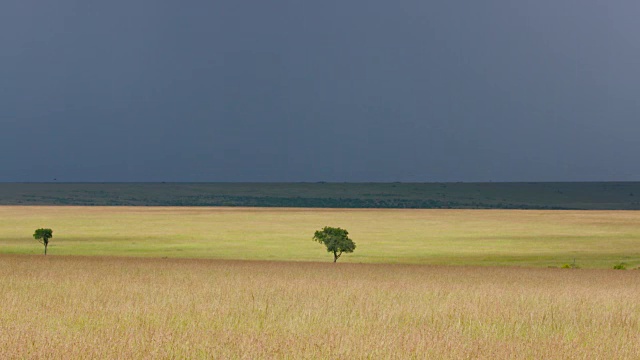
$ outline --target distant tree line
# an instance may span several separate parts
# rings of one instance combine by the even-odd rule
[[[104,197],[88,198],[52,197],[35,199],[18,203],[24,205],[33,204],[92,206],[225,206],[250,207],[298,207],[321,208],[397,208],[430,209],[524,209],[547,210],[570,210],[570,207],[547,205],[523,204],[502,202],[492,203],[476,201],[467,202],[430,199],[404,199],[400,198],[388,199],[345,198],[293,197],[272,197],[266,196],[262,197],[242,196],[208,196],[183,196],[179,198],[168,198]]]

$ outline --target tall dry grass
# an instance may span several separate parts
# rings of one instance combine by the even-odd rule
[[[425,358],[606,359],[640,359],[640,274],[635,271],[547,269],[312,263],[259,262],[91,257],[3,256],[0,261],[0,359],[37,358],[104,358],[108,359],[183,358],[345,358]]]

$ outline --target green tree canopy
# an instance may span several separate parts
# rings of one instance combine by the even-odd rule
[[[47,252],[47,248],[49,243],[49,239],[53,238],[52,237],[52,230],[47,228],[41,228],[34,231],[33,237],[39,242],[44,245],[44,253],[46,256]]]
[[[321,230],[316,231],[313,237],[313,240],[323,244],[326,246],[328,252],[333,253],[334,257],[334,264],[343,253],[350,253],[354,251],[357,245],[348,237],[348,231],[339,227],[335,228],[326,226]]]

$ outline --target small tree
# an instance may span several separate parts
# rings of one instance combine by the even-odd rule
[[[354,251],[357,245],[348,237],[348,231],[344,229],[331,227],[326,226],[321,230],[316,231],[313,237],[313,240],[323,244],[327,247],[327,251],[333,253],[334,257],[334,264],[337,260],[343,253],[350,253]]]
[[[44,245],[44,253],[46,256],[47,252],[47,249],[49,241],[52,237],[52,230],[50,229],[41,228],[34,231],[33,237],[39,242]]]

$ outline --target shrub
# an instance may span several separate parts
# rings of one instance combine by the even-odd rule
[[[580,269],[580,267],[578,265],[574,264],[565,264],[560,268],[567,269]]]
[[[626,267],[627,264],[623,262],[621,262],[613,266],[613,269],[620,270],[624,270],[628,269]]]
[[[574,258],[574,261],[570,264],[565,264],[561,267],[564,269],[580,269],[580,268],[576,263]]]

